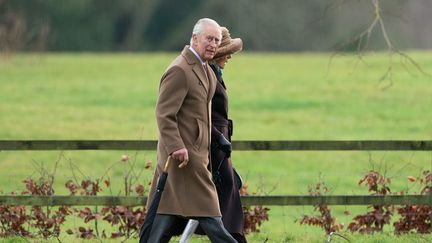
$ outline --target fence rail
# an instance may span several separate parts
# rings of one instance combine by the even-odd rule
[[[432,140],[343,140],[337,141],[286,140],[282,141],[233,141],[233,149],[239,151],[249,151],[253,150],[268,151],[341,151],[345,150],[358,151],[432,151]],[[354,195],[313,196],[305,195],[284,195],[280,196],[244,196],[240,199],[244,205],[314,205],[322,204],[333,205],[374,205],[421,204],[432,205],[432,195],[390,195],[384,196]],[[155,150],[158,142],[154,140],[0,140],[0,151],[39,150]],[[116,205],[135,206],[145,205],[146,197],[118,196],[40,196],[18,195],[0,195],[0,205],[41,205],[48,206],[71,205],[99,205],[112,206]]]
[[[262,141],[251,140],[249,141],[233,141],[233,149],[239,151],[249,151],[253,150],[270,151],[279,151],[308,150],[312,151],[363,150],[370,151],[374,150],[389,151],[407,151],[411,150],[422,151],[432,151],[432,140],[341,140],[337,141],[317,140],[292,140],[270,141],[272,140]],[[13,150],[156,150],[157,144],[157,140],[0,140],[0,151]]]
[[[294,196],[280,195],[282,196],[243,196],[241,199],[243,205],[248,206],[257,205],[282,206],[316,205],[320,204],[333,205],[432,205],[432,195],[388,195],[384,196],[360,195],[306,196],[304,195]],[[141,206],[146,204],[146,197],[130,196],[40,196],[18,195],[0,195],[0,205],[18,205],[41,206],[97,206],[95,205],[112,206],[120,205],[127,206]]]

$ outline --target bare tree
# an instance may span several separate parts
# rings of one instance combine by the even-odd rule
[[[159,1],[155,0],[141,0],[131,5],[132,8],[128,14],[130,15],[130,22],[128,30],[125,34],[124,40],[120,48],[122,50],[136,50],[139,48],[140,44],[143,40],[143,35],[149,24],[151,18],[153,14],[157,9]]]
[[[411,64],[419,72],[426,76],[430,76],[430,74],[426,73],[420,65],[412,58],[404,52],[398,49],[393,43],[388,33],[383,17],[384,10],[383,7],[383,0],[367,0],[372,4],[373,8],[372,20],[365,30],[358,34],[353,37],[346,45],[350,45],[356,43],[357,56],[359,61],[363,61],[363,57],[369,48],[372,33],[376,31],[381,34],[385,43],[388,55],[388,62],[387,69],[378,81],[382,89],[387,89],[393,85],[393,81],[394,64],[396,63],[395,58],[398,57],[400,58],[400,63],[408,70],[405,63]],[[340,6],[348,1],[346,0],[340,0]],[[330,4],[325,10],[332,8]]]
[[[25,21],[19,16],[10,12],[7,12],[0,17],[0,53],[5,56],[9,56],[16,51],[21,49],[25,42]],[[1,1],[0,4],[1,6]]]

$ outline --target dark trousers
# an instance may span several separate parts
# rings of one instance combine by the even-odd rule
[[[227,231],[224,227],[222,222],[221,217],[197,217],[192,219],[198,220],[200,225],[212,243],[238,243]],[[173,215],[157,214],[155,218],[153,223],[152,228],[148,242],[156,243],[160,241],[162,236],[165,231],[171,227],[173,223],[177,216]]]

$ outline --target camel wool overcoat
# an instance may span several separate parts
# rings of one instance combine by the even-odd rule
[[[157,124],[159,129],[159,138],[157,152],[158,161],[149,196],[148,207],[153,197],[159,176],[161,174],[168,155],[179,149],[187,148],[189,156],[189,162],[185,168],[178,168],[180,161],[173,161],[168,170],[168,178],[160,202],[157,213],[175,215],[187,217],[212,217],[221,216],[217,193],[209,167],[209,154],[211,134],[211,100],[215,91],[216,83],[216,77],[207,64],[203,65],[187,45],[180,54],[168,67],[161,79],[156,109]]]

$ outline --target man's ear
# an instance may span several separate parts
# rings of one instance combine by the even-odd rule
[[[197,34],[193,34],[192,37],[192,44],[193,46],[196,42],[197,44],[197,38],[198,38]]]

